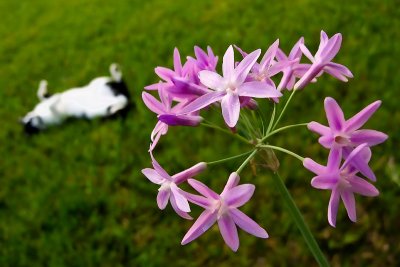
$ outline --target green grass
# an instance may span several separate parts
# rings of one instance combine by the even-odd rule
[[[381,1],[322,1],[312,0],[290,1],[183,1],[104,1],[48,1],[0,1],[0,97],[1,139],[0,180],[0,266],[316,266],[315,261],[287,213],[271,180],[271,172],[261,170],[255,178],[248,167],[243,173],[241,181],[254,183],[257,187],[254,198],[242,209],[268,230],[271,237],[265,241],[240,232],[241,247],[235,255],[225,246],[216,226],[192,244],[181,247],[180,242],[191,223],[176,216],[170,208],[160,212],[156,205],[157,187],[146,180],[139,170],[151,165],[147,151],[150,133],[156,121],[155,116],[141,103],[141,92],[144,86],[158,81],[153,69],[157,66],[171,66],[173,48],[178,47],[183,55],[192,55],[194,45],[210,45],[221,58],[229,44],[237,44],[245,49],[266,48],[279,37],[282,49],[288,51],[300,36],[304,36],[307,44],[314,52],[319,42],[319,33],[322,28],[330,35],[340,31],[343,35],[343,46],[335,61],[348,65],[355,77],[346,85],[326,76],[296,96],[282,124],[306,122],[312,120],[325,122],[322,99],[328,95],[338,99],[348,117],[376,99],[382,99],[383,105],[366,126],[389,133],[390,138],[384,145],[375,148],[371,165],[378,177],[376,185],[382,194],[376,198],[357,198],[358,223],[350,223],[341,206],[336,229],[329,227],[326,216],[329,193],[312,189],[309,184],[312,174],[306,171],[296,160],[279,153],[281,164],[280,172],[332,266],[394,266],[399,263],[400,180],[399,126],[400,122],[398,99],[400,80],[398,61],[400,57],[400,11],[395,0]],[[113,62],[119,62],[138,108],[124,121],[74,121],[31,138],[24,135],[17,120],[36,104],[36,90],[40,79],[48,79],[50,91],[55,92],[87,83],[94,77],[108,74],[108,65]],[[200,161],[210,161],[248,151],[247,147],[219,133],[207,129],[175,128],[163,139],[156,151],[157,157],[171,174]],[[323,162],[328,154],[317,143],[317,136],[305,130],[293,130],[273,139],[274,145],[280,145]],[[213,167],[199,178],[217,190],[222,187],[229,173],[240,165],[240,160]],[[214,111],[204,114],[215,119],[221,116]],[[194,209],[195,217],[201,211]]]

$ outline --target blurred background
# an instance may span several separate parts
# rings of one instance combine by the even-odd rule
[[[279,171],[326,256],[333,266],[395,266],[400,264],[399,232],[400,212],[399,94],[400,24],[399,2],[395,0],[379,1],[320,1],[316,0],[282,1],[243,0],[239,1],[187,1],[183,0],[115,1],[52,1],[48,0],[20,1],[2,0],[0,4],[0,100],[1,129],[0,134],[0,266],[304,266],[317,266],[298,230],[289,216],[272,181],[272,172],[262,169],[255,177],[248,166],[242,173],[242,182],[256,184],[255,196],[242,209],[269,232],[271,238],[263,240],[239,231],[241,245],[237,253],[233,253],[224,243],[216,226],[192,243],[181,247],[180,241],[193,222],[177,217],[170,207],[161,212],[156,205],[157,186],[149,182],[139,171],[151,165],[147,151],[150,133],[156,122],[155,115],[146,109],[141,100],[142,87],[159,81],[153,70],[157,66],[172,67],[173,47],[178,47],[182,56],[193,55],[193,46],[211,46],[221,58],[229,44],[236,44],[248,51],[260,48],[264,50],[278,38],[282,49],[287,53],[302,35],[313,54],[318,47],[320,30],[325,30],[329,36],[340,31],[343,35],[342,47],[334,61],[346,65],[355,75],[348,83],[342,83],[326,75],[295,97],[281,125],[315,120],[326,124],[322,100],[327,96],[335,97],[344,109],[346,117],[351,116],[373,101],[380,99],[384,102],[366,126],[387,133],[390,137],[383,145],[373,148],[372,167],[379,179],[375,184],[382,194],[377,198],[356,197],[358,222],[352,224],[341,204],[336,228],[329,227],[326,214],[330,192],[313,189],[310,185],[312,175],[296,160],[277,152],[281,165]],[[136,106],[125,121],[117,120],[74,121],[32,137],[25,136],[18,120],[37,104],[36,91],[40,79],[48,79],[50,92],[57,92],[88,83],[92,78],[108,74],[108,67],[113,61],[120,64]],[[172,128],[167,136],[162,138],[155,152],[158,160],[171,175],[201,161],[210,161],[244,152],[249,148],[222,133],[200,128]],[[294,129],[271,139],[271,144],[280,145],[324,164],[328,152],[317,143],[318,136],[304,129]],[[229,174],[241,164],[239,160],[223,165],[213,166],[198,178],[217,191],[221,190]],[[221,116],[218,111],[203,113],[206,117],[218,120]],[[193,208],[194,217],[198,216],[200,209]],[[265,106],[264,114],[269,114],[271,107]]]

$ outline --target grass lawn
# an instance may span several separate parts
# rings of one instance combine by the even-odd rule
[[[182,55],[193,55],[193,45],[211,46],[221,58],[229,44],[236,44],[249,51],[260,47],[264,50],[278,38],[286,53],[300,37],[304,36],[308,47],[316,52],[321,28],[331,35],[340,31],[343,35],[342,48],[335,60],[349,67],[355,77],[347,83],[342,83],[326,75],[297,95],[282,121],[282,125],[314,120],[324,123],[323,100],[327,95],[338,99],[348,118],[376,99],[381,99],[383,104],[366,126],[387,133],[390,137],[384,144],[373,149],[372,168],[379,179],[375,184],[382,194],[375,198],[357,198],[358,223],[351,223],[341,205],[336,228],[330,227],[325,216],[330,192],[315,190],[310,185],[311,174],[298,161],[278,152],[281,175],[304,215],[325,254],[333,266],[397,266],[400,262],[399,232],[400,212],[400,131],[399,91],[400,27],[400,11],[397,0],[335,1],[302,0],[298,1],[264,1],[260,0],[222,1],[165,1],[161,0],[135,1],[76,0],[62,1],[39,0],[25,1],[2,0],[0,4],[0,94],[1,104],[0,159],[0,266],[282,266],[317,266],[299,232],[288,214],[272,181],[273,173],[261,169],[255,177],[249,167],[242,172],[242,182],[256,184],[255,196],[242,210],[266,228],[270,239],[258,239],[243,232],[239,233],[241,245],[237,253],[232,253],[222,240],[217,227],[212,228],[197,240],[185,246],[179,244],[192,223],[176,216],[170,207],[161,212],[156,205],[157,187],[143,176],[140,170],[151,165],[147,151],[151,132],[157,119],[141,102],[141,92],[145,86],[158,81],[153,71],[156,66],[172,66],[173,47],[178,47]],[[120,64],[137,108],[124,120],[73,121],[33,137],[24,136],[18,120],[37,103],[36,90],[40,79],[48,79],[50,92],[58,92],[68,88],[85,84],[95,77],[108,74],[108,67],[113,61]],[[201,161],[210,161],[245,152],[248,148],[218,132],[201,128],[172,128],[167,136],[162,138],[156,152],[157,159],[172,174]],[[328,152],[317,143],[317,136],[304,129],[285,132],[274,138],[272,142],[324,163]],[[233,161],[223,165],[212,166],[199,178],[217,191],[222,188],[230,172],[240,165],[241,161]],[[206,112],[205,116],[220,121],[220,112]],[[263,105],[265,114],[269,114],[270,107]],[[193,208],[195,218],[201,210]]]

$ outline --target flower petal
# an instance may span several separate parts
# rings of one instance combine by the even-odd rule
[[[345,131],[350,132],[358,129],[365,124],[368,120],[374,113],[379,107],[381,105],[381,101],[379,100],[372,103],[359,112],[351,118],[350,119],[346,121],[345,130]]]
[[[365,196],[369,196],[374,197],[379,195],[379,192],[375,186],[363,179],[357,176],[353,176],[352,178],[348,180],[351,186],[351,190],[355,193]]]
[[[165,209],[166,205],[168,204],[168,200],[170,196],[170,190],[168,189],[160,189],[157,196],[157,202],[158,206],[161,210]]]
[[[339,168],[341,162],[342,156],[342,149],[340,148],[335,147],[331,148],[328,158],[328,161],[327,166],[328,172],[332,172],[333,171],[335,172],[340,169]]]
[[[253,66],[256,62],[261,53],[261,49],[257,49],[245,57],[234,70],[234,77],[233,77],[236,82],[237,85],[241,85],[245,80],[248,74]],[[225,79],[225,75],[224,73],[224,77]]]
[[[354,194],[351,192],[346,190],[346,191],[341,192],[341,197],[343,201],[345,207],[347,211],[348,217],[349,217],[351,221],[356,222],[357,217],[356,214],[356,208]]]
[[[228,92],[222,99],[221,105],[223,117],[227,125],[232,128],[236,125],[239,118],[240,110],[240,105],[239,96],[236,94]]]
[[[242,84],[238,89],[238,94],[241,96],[253,97],[258,98],[266,98],[281,97],[282,95],[280,92],[270,85],[264,82],[252,81],[254,82],[247,82]]]
[[[339,194],[338,190],[334,189],[332,192],[329,203],[328,208],[328,220],[330,225],[334,227],[335,227],[336,223],[336,220],[338,209],[340,197],[340,192]]]
[[[252,196],[254,192],[255,188],[255,186],[251,184],[244,184],[237,186],[227,191],[225,195],[224,194],[224,199],[227,205],[236,208],[241,206],[248,202],[249,200]]]
[[[211,199],[219,200],[220,198],[220,196],[204,184],[194,179],[188,179],[188,183],[198,192],[204,196],[208,198],[213,198]]]
[[[181,217],[185,219],[191,220],[193,219],[188,213],[183,211],[178,208],[175,198],[173,194],[171,194],[170,198],[170,202],[172,207],[177,214]]]
[[[237,226],[239,227],[243,230],[254,236],[262,238],[269,238],[268,233],[253,220],[245,214],[239,210],[234,208],[229,211],[231,217]]]
[[[350,141],[356,145],[362,144],[363,143],[367,143],[369,147],[370,146],[373,146],[384,142],[388,137],[387,135],[381,132],[374,130],[362,129],[364,130],[360,130],[353,132],[350,138]]]
[[[149,168],[146,168],[142,170],[142,173],[153,183],[157,184],[161,184],[164,180],[164,178],[157,172],[153,169]]]
[[[174,77],[176,75],[175,72],[167,68],[163,67],[156,67],[155,69],[155,73],[162,79],[165,81],[170,81],[172,77]]]
[[[229,190],[235,187],[239,184],[240,179],[239,175],[235,172],[232,172],[230,175],[221,195],[222,196],[224,196],[228,190]]]
[[[190,178],[199,174],[204,171],[207,167],[207,165],[205,162],[201,162],[187,169],[172,176],[172,178],[175,184],[177,184],[177,185],[185,181]]]
[[[311,184],[314,188],[321,189],[330,189],[334,188],[337,184],[340,178],[340,174],[338,173],[328,173],[330,174],[325,174],[319,175],[313,178],[311,182]]]
[[[156,160],[154,157],[152,152],[150,152],[150,154],[152,161],[153,169],[154,167],[155,171],[159,173],[160,175],[161,176],[166,179],[171,180],[171,178],[169,174],[164,170]]]
[[[323,174],[327,172],[326,167],[317,163],[313,160],[309,158],[305,158],[303,162],[303,166],[310,171],[318,175]]]
[[[179,77],[182,73],[182,67],[180,55],[178,48],[175,47],[173,57],[174,70]]]
[[[225,91],[214,91],[216,92],[211,92],[201,96],[196,99],[183,108],[182,109],[179,113],[180,114],[186,114],[194,112],[222,99],[226,93]]]
[[[171,195],[173,195],[176,201],[177,206],[181,211],[186,212],[190,212],[190,207],[187,199],[180,193],[180,189],[173,183],[172,182],[170,186],[171,190]]]
[[[321,135],[327,135],[331,134],[331,130],[330,128],[319,123],[314,121],[311,122],[307,124],[307,128],[311,131],[312,131]]]
[[[145,105],[153,112],[157,114],[161,114],[166,112],[165,109],[165,108],[162,103],[155,98],[155,97],[150,94],[146,92],[143,92],[142,94],[142,98]]]
[[[158,116],[158,119],[166,124],[170,126],[189,126],[194,127],[199,125],[203,119],[201,116],[182,115],[168,114],[163,114]]]
[[[201,235],[205,232],[214,224],[217,219],[217,213],[215,212],[211,212],[208,210],[204,210],[201,214],[196,221],[189,230],[184,237],[181,243],[183,245],[184,245],[192,241]]]
[[[204,70],[202,71],[200,71],[198,75],[201,83],[207,87],[212,89],[216,90],[222,87],[223,83],[223,78],[217,73],[212,71]]]
[[[333,98],[329,97],[327,97],[324,102],[325,110],[328,122],[331,129],[335,131],[340,131],[343,127],[345,123],[343,112],[338,104]]]
[[[239,246],[239,240],[236,226],[234,222],[230,216],[228,215],[222,215],[218,221],[218,225],[222,236],[225,242],[232,250],[236,252]]]
[[[223,57],[222,69],[224,78],[231,80],[234,74],[234,51],[232,45],[230,45],[225,53]]]
[[[351,156],[352,157],[348,160],[349,156],[350,157],[351,153],[353,153],[351,148],[345,147],[344,149],[343,147],[344,155],[345,159],[346,157],[346,161],[345,161],[346,165],[349,164],[354,167],[365,176],[371,180],[376,182],[376,177],[374,173],[370,167],[369,168],[368,162],[365,158],[364,154],[362,151],[365,149],[361,149],[361,152],[357,152],[356,154]],[[343,165],[342,168],[344,168]]]
[[[196,195],[183,191],[182,193],[187,199],[189,201],[199,206],[204,208],[205,209],[209,208],[211,205],[211,201],[207,198],[202,196]]]

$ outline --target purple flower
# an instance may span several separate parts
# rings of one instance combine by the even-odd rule
[[[222,113],[226,124],[230,127],[234,127],[239,119],[240,109],[240,97],[272,98],[281,96],[281,93],[265,83],[256,81],[246,82],[245,81],[251,69],[262,51],[256,50],[244,58],[235,69],[234,56],[234,51],[231,45],[227,50],[224,56],[222,69],[223,71],[223,77],[215,72],[206,70],[199,72],[199,77],[202,84],[203,84],[214,91],[199,97],[181,110],[182,114],[185,114],[199,110],[215,102],[221,101]]]
[[[313,161],[312,159],[306,158],[303,162],[304,167],[317,175],[312,179],[311,184],[314,188],[321,189],[330,190],[332,191],[328,208],[328,220],[331,226],[335,227],[337,214],[340,198],[342,199],[349,218],[354,222],[356,221],[356,210],[354,194],[355,193],[365,196],[375,196],[379,195],[379,191],[371,184],[361,177],[357,176],[358,171],[353,164],[353,159],[358,156],[367,162],[370,160],[371,154],[366,144],[362,144],[355,148],[346,159],[340,168],[340,165],[342,157],[341,152],[342,150],[337,148],[331,149],[328,159],[327,166],[323,166]]]
[[[154,158],[152,154],[150,153],[152,160],[153,169],[149,168],[142,169],[142,173],[153,183],[160,185],[159,191],[157,197],[157,202],[158,206],[161,210],[165,209],[166,205],[168,204],[168,200],[170,201],[171,205],[177,214],[182,217],[188,219],[192,219],[187,212],[190,212],[189,204],[181,189],[177,185],[198,174],[205,170],[207,166],[204,162],[199,163],[186,170],[171,176],[164,170]]]
[[[326,72],[329,74],[342,81],[347,82],[347,77],[353,78],[353,76],[349,69],[342,65],[330,61],[336,56],[339,50],[341,45],[342,37],[340,33],[335,34],[334,36],[329,39],[325,32],[321,30],[321,39],[319,47],[314,57],[311,55],[310,51],[306,48],[304,44],[300,44],[300,48],[305,56],[313,63],[308,70],[299,81],[295,84],[294,89],[301,89],[316,77],[320,75],[322,71]]]
[[[345,157],[347,157],[351,152],[353,148],[361,144],[365,143],[369,146],[373,146],[383,142],[389,137],[385,134],[378,131],[366,129],[360,129],[380,106],[381,101],[376,101],[366,107],[358,113],[349,119],[345,120],[343,112],[337,102],[332,97],[327,97],[324,102],[325,110],[329,126],[330,127],[325,126],[313,121],[308,124],[308,129],[321,135],[319,139],[319,143],[326,148],[343,148]],[[375,176],[366,163],[357,156],[354,160],[357,167],[363,174],[372,180],[375,180]]]
[[[168,93],[161,89],[159,90],[160,102],[150,94],[146,92],[142,92],[142,98],[146,106],[152,111],[158,115],[159,120],[156,125],[151,134],[151,138],[152,144],[149,150],[153,150],[161,136],[166,134],[168,130],[168,126],[174,126],[178,125],[189,126],[197,126],[201,122],[202,118],[199,116],[193,114],[183,115],[177,115],[185,104],[186,103],[179,103],[172,107],[172,100],[171,96],[167,94]]]
[[[250,218],[238,209],[240,207],[249,201],[255,190],[255,185],[247,184],[238,185],[240,179],[238,174],[234,172],[230,176],[222,193],[219,195],[202,183],[189,178],[188,182],[195,190],[199,192],[202,196],[195,195],[185,192],[185,195],[189,201],[204,208],[205,209],[183,238],[181,244],[184,245],[192,241],[201,235],[206,231],[217,221],[222,236],[225,242],[233,251],[237,251],[239,244],[239,240],[236,226],[253,235],[262,238],[268,238],[268,233]]]
[[[310,64],[301,64],[299,63],[302,56],[302,52],[299,45],[304,44],[304,39],[302,36],[297,43],[293,47],[288,56],[287,57],[282,50],[278,48],[276,55],[278,62],[274,66],[279,72],[283,72],[282,78],[278,86],[278,90],[288,89],[289,90],[293,89],[296,79],[297,78],[301,78],[306,72],[310,68]]]
[[[210,92],[205,87],[199,84],[197,76],[198,70],[196,70],[196,63],[192,61],[187,61],[183,66],[182,64],[180,55],[179,50],[175,47],[173,58],[174,70],[169,69],[164,67],[159,67],[155,68],[155,72],[164,82],[159,83],[153,84],[145,87],[145,89],[150,90],[166,90],[171,97],[178,99],[181,101],[192,100],[198,96]]]

